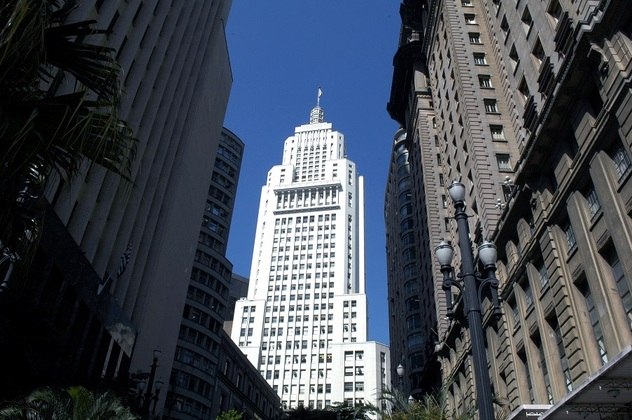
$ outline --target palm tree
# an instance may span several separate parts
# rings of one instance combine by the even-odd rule
[[[24,399],[20,401],[8,403],[0,408],[0,420],[43,420],[76,419],[123,420],[133,420],[140,419],[119,401],[113,394],[107,393],[96,394],[82,387],[72,387],[62,391],[49,388],[36,390]]]
[[[474,409],[466,410],[462,413],[451,412],[448,408],[446,398],[446,393],[443,387],[436,395],[426,395],[420,400],[415,400],[406,397],[403,393],[398,390],[392,390],[386,389],[382,394],[380,399],[387,408],[372,407],[373,411],[379,413],[384,419],[395,420],[470,420],[475,418]]]
[[[232,410],[224,411],[222,412],[218,415],[216,420],[242,420],[243,418],[243,414],[237,410],[231,409]]]
[[[130,129],[118,116],[118,107],[121,94],[118,81],[119,68],[110,49],[87,41],[91,36],[106,33],[94,28],[94,21],[67,23],[69,15],[75,5],[75,0],[2,0],[0,6],[0,290],[7,287],[6,282],[14,265],[28,266],[28,256],[36,244],[40,227],[41,210],[36,205],[50,172],[55,171],[64,179],[69,180],[76,174],[83,159],[96,163],[128,179],[135,153],[135,141]],[[66,86],[74,86],[70,91]]]

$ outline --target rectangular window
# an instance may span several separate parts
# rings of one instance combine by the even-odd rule
[[[533,304],[533,295],[528,280],[521,284],[520,285],[524,293],[525,305],[526,308],[530,308]]]
[[[474,53],[473,56],[475,65],[487,65],[487,63],[486,58],[484,53]]]
[[[484,105],[486,113],[499,113],[498,109],[497,100],[495,99],[484,99]]]
[[[591,217],[593,217],[601,210],[601,206],[595,190],[592,186],[586,191],[586,198],[588,205]]]
[[[537,61],[538,67],[539,67],[546,57],[543,47],[539,38],[539,36],[536,41],[532,50],[532,54],[536,61]]]
[[[502,125],[490,125],[490,130],[492,137],[493,140],[498,141],[503,141],[505,140],[504,129]]]
[[[476,32],[469,32],[468,35],[470,44],[481,44],[482,42],[481,43],[480,33]]]
[[[629,171],[632,166],[632,163],[627,153],[621,143],[617,142],[611,149],[610,156],[613,161],[618,179],[621,180]]]
[[[466,24],[476,24],[476,19],[474,14],[465,14],[464,16]]]
[[[594,337],[600,356],[602,364],[608,363],[608,357],[602,328],[600,324],[600,320],[597,308],[594,301],[591,290],[586,280],[585,279],[577,285],[577,287],[583,296],[587,313],[590,320]]]
[[[558,350],[558,356],[560,359],[562,368],[564,375],[566,387],[569,392],[573,390],[572,378],[564,344],[562,335],[557,318],[553,317],[546,320],[555,337],[557,350]]]
[[[512,166],[510,160],[510,156],[507,154],[497,154],[496,157],[498,168],[501,171],[512,171]]]
[[[547,395],[548,403],[553,405],[553,398],[551,380],[548,370],[547,362],[546,357],[539,333],[537,333],[532,339],[534,344],[537,349],[539,358],[538,364],[542,373],[543,378]]]
[[[571,224],[569,222],[564,228],[564,230],[567,242],[567,251],[569,252],[575,248],[576,246],[576,239],[574,231]]]
[[[518,91],[521,93],[523,100],[527,100],[530,96],[530,91],[527,83],[525,78],[523,77],[518,87]]]
[[[540,283],[541,287],[543,288],[548,285],[549,281],[549,278],[547,270],[543,260],[540,260],[537,267],[539,275]]]
[[[562,9],[560,4],[558,0],[551,0],[548,7],[547,12],[550,16],[554,24],[558,24],[557,23],[562,13]]]
[[[515,45],[512,45],[509,55],[511,67],[514,74],[520,62],[520,60]]]
[[[517,367],[520,375],[526,379],[527,385],[527,389],[530,403],[535,403],[535,398],[533,385],[530,373],[529,372],[529,368],[527,356],[523,348],[518,355],[519,363]]]
[[[632,296],[628,282],[625,276],[624,270],[615,248],[612,245],[605,253],[604,257],[608,263],[611,269],[613,277],[616,283],[618,292],[630,326],[632,327]]]
[[[479,75],[478,78],[479,82],[479,86],[482,88],[492,88],[491,76],[487,75]]]
[[[523,14],[521,18],[523,26],[523,28],[527,34],[529,33],[533,23],[533,20],[529,10],[528,7],[525,7]]]

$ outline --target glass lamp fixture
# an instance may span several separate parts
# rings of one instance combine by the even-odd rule
[[[466,193],[465,185],[462,183],[457,181],[453,181],[451,185],[448,188],[448,192],[450,196],[454,203],[464,202],[465,198],[465,191]]]
[[[451,265],[453,257],[454,252],[453,248],[449,243],[443,240],[435,248],[435,255],[439,263],[442,267]]]
[[[478,255],[479,259],[483,266],[487,267],[488,266],[496,264],[497,256],[497,251],[496,247],[492,242],[488,241],[484,241],[478,248]]]

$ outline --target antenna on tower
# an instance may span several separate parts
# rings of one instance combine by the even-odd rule
[[[316,107],[313,108],[310,113],[310,124],[314,124],[321,123],[324,121],[324,112],[322,108],[320,106],[320,98],[322,95],[322,90],[319,86],[318,88],[317,95],[317,102]]]

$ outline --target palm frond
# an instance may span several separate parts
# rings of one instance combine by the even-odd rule
[[[37,79],[40,64],[44,55],[44,35],[45,21],[42,11],[37,2],[26,0],[11,0],[2,2],[0,9],[0,87],[15,87],[31,83]]]
[[[95,21],[83,21],[46,28],[45,45],[46,58],[48,63],[73,75],[81,84],[101,97],[109,99],[116,99],[119,95],[118,75],[120,68],[112,55],[114,49],[107,47],[88,43],[81,41],[85,36],[106,32],[92,28]]]

